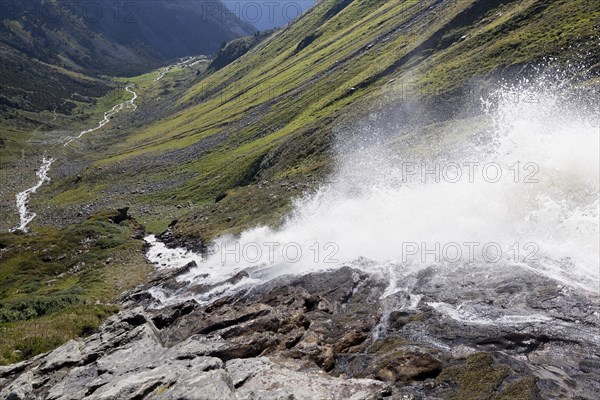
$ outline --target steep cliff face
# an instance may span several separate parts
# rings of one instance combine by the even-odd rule
[[[230,41],[223,44],[213,61],[211,63],[209,68],[213,71],[218,70],[233,62],[248,52],[248,51],[271,35],[275,31],[266,31],[262,32],[258,32],[252,36],[247,36]]]

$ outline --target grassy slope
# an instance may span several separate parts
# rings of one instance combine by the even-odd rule
[[[372,106],[406,100],[406,85],[417,85],[420,90],[409,95],[417,98],[433,97],[460,89],[474,78],[483,79],[501,71],[556,55],[568,58],[596,48],[600,7],[598,2],[521,0],[506,3],[469,0],[386,1],[358,0],[351,2],[326,0],[287,29],[276,33],[229,66],[205,77],[183,94],[176,112],[137,129],[100,155],[95,165],[105,173],[89,171],[82,183],[92,198],[110,189],[109,175],[117,166],[126,173],[121,178],[133,184],[137,178],[134,172],[143,172],[148,181],[178,180],[181,184],[129,199],[135,205],[148,205],[167,210],[150,219],[153,229],[163,229],[173,216],[190,215],[181,222],[183,233],[209,237],[223,231],[234,232],[259,222],[274,222],[273,216],[284,214],[287,202],[276,202],[273,207],[252,212],[270,196],[256,184],[264,180],[305,181],[307,175],[321,176],[331,166],[328,151],[335,121],[347,120]],[[217,142],[200,149],[192,156],[174,158],[172,164],[153,169],[151,161],[213,139]],[[76,201],[82,187],[62,186],[68,192],[59,199]],[[298,192],[266,185],[273,195],[287,197]],[[213,205],[215,196],[229,192],[227,207]],[[252,196],[261,200],[247,201],[249,183],[256,189]],[[207,213],[217,216],[201,224],[194,222]],[[191,210],[178,211],[174,205],[192,203]],[[598,63],[597,53],[590,52],[587,63]],[[147,160],[145,168],[136,161]]]
[[[152,269],[143,256],[143,241],[131,237],[139,227],[134,221],[117,225],[108,222],[108,213],[97,214],[87,220],[63,228],[37,227],[28,235],[6,233],[8,228],[16,225],[18,218],[15,208],[15,193],[33,185],[41,159],[44,154],[60,159],[77,157],[77,148],[63,148],[64,137],[78,134],[82,130],[96,125],[105,111],[132,96],[123,89],[124,83],[107,81],[107,86],[115,88],[99,98],[88,98],[73,102],[75,106],[69,114],[45,111],[39,113],[22,110],[15,110],[0,114],[0,137],[4,139],[0,151],[0,192],[2,221],[0,221],[0,365],[16,362],[50,350],[71,339],[91,333],[109,316],[119,310],[116,300],[124,291],[145,281]]]
[[[57,158],[61,158],[71,150],[62,147],[66,136],[75,136],[81,131],[97,125],[102,118],[105,111],[131,97],[129,93],[124,90],[124,83],[114,82],[105,79],[105,89],[101,97],[95,98],[89,97],[83,98],[79,101],[72,101],[73,108],[66,114],[59,112],[47,111],[37,112],[22,110],[13,110],[0,112],[0,186],[0,211],[4,217],[0,222],[0,231],[4,231],[14,226],[18,221],[18,215],[15,208],[15,194],[33,185],[36,181],[35,171],[39,168],[43,154]]]
[[[144,259],[142,251],[143,242],[131,237],[139,227],[134,221],[127,221],[117,225],[108,221],[109,213],[97,215],[82,223],[61,229],[49,228],[39,229],[28,235],[0,234],[0,318],[0,365],[21,360],[49,350],[68,340],[91,332],[109,315],[117,311],[116,300],[124,291],[145,281],[152,268]]]
[[[42,194],[32,199],[32,207],[40,212],[41,217],[33,223],[43,222],[45,216],[54,217],[49,224],[61,224],[60,219],[72,220],[81,209],[77,205],[93,203],[96,210],[131,204],[131,199],[136,192],[136,187],[143,183],[150,185],[170,185],[170,174],[161,173],[161,168],[150,162],[145,166],[153,171],[151,175],[135,166],[129,166],[128,170],[115,163],[112,168],[103,168],[108,150],[117,147],[141,126],[147,125],[148,121],[167,114],[174,106],[181,92],[186,90],[208,66],[209,60],[204,59],[192,68],[177,67],[170,70],[159,82],[155,81],[159,74],[158,70],[133,78],[116,78],[121,85],[133,83],[135,91],[139,94],[137,110],[125,109],[113,117],[110,122],[101,129],[84,136],[82,139],[70,144],[68,149],[58,148],[53,154],[59,154],[59,160],[51,172],[52,182],[42,189],[54,195]],[[131,98],[131,93],[121,90],[99,99],[95,108],[97,116],[87,119],[87,128],[97,125],[97,120],[101,120],[102,112],[111,108],[114,104]],[[173,206],[165,208],[160,204],[153,205],[153,211],[171,219],[182,212]],[[70,167],[79,164],[91,165],[87,170]],[[141,222],[152,228],[152,221],[145,218]],[[135,208],[133,212],[141,218],[140,208]],[[69,210],[65,212],[65,204]]]

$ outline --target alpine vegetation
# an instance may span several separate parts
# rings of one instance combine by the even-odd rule
[[[0,399],[357,399],[597,399],[600,392],[600,3],[586,0],[435,0],[413,1],[334,0],[236,2],[225,0],[21,0],[1,3],[0,134]]]

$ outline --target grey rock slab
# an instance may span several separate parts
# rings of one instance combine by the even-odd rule
[[[175,399],[198,400],[212,400],[216,399],[231,400],[238,400],[231,378],[224,369],[220,369],[203,372],[197,372],[193,366],[186,374],[182,375],[176,383],[164,391],[161,388],[147,398],[152,399],[168,400]]]
[[[81,352],[81,342],[74,340],[70,340],[70,341],[48,354],[45,362],[41,365],[41,370],[45,372],[52,371],[62,368],[62,367],[75,365],[83,360],[83,356]]]
[[[64,378],[50,388],[46,397],[47,400],[76,400],[83,399],[94,388],[105,383],[98,383],[98,369],[96,364],[92,364],[84,366],[73,368]]]
[[[210,398],[208,397],[190,397],[186,395],[194,392],[218,394],[215,398],[227,398],[227,396],[221,397],[220,393],[225,395],[234,388],[225,372],[222,368],[223,364],[219,359],[200,357],[193,360],[173,360],[163,361],[161,365],[154,368],[148,368],[118,376],[111,374],[110,379],[84,399],[93,400],[125,399],[134,398],[176,398]]]
[[[381,392],[384,388],[384,384],[378,381],[363,379],[345,379],[333,377],[322,372],[298,371],[273,363],[269,359],[263,357],[247,359],[236,359],[226,362],[226,368],[237,388],[236,393],[238,399],[243,400],[259,399],[264,400],[294,399],[299,400],[311,400],[325,398],[332,400],[355,400],[378,399]]]
[[[0,398],[7,400],[30,400],[33,396],[33,385],[34,377],[33,372],[29,371],[22,374],[10,384],[1,391],[0,392]]]

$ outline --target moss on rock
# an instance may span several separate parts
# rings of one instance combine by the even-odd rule
[[[537,390],[535,378],[531,377],[526,377],[514,382],[509,383],[503,388],[502,386],[505,381],[513,372],[507,365],[496,365],[491,354],[487,353],[478,353],[468,356],[465,363],[447,368],[437,377],[438,381],[453,383],[457,385],[456,391],[448,396],[450,399],[463,400],[475,400],[486,399],[501,400],[516,399],[523,400],[536,398]]]

